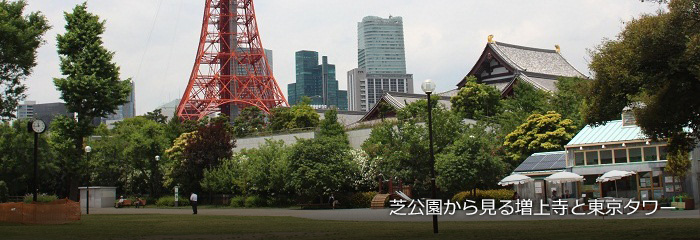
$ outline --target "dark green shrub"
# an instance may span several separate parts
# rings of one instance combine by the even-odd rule
[[[258,196],[250,196],[245,199],[245,201],[244,206],[247,208],[262,207],[265,205],[266,201],[262,198]]]
[[[340,202],[340,203],[342,207],[357,208],[369,208],[371,204],[372,199],[377,195],[377,192],[359,192],[350,195],[346,203],[342,202]]]
[[[245,199],[245,197],[241,196],[236,196],[232,198],[231,198],[230,202],[230,206],[232,207],[241,208],[239,207],[244,207]]]
[[[165,196],[158,199],[155,204],[159,207],[174,207],[174,197],[172,196]],[[178,206],[186,206],[190,205],[189,199],[188,199],[180,197],[178,199]]]
[[[42,203],[47,203],[52,202],[58,199],[59,198],[55,195],[39,194],[37,197],[37,202]],[[28,194],[24,196],[23,202],[26,203],[32,203],[33,201],[33,196],[32,194]]]
[[[0,181],[0,203],[7,202],[9,197],[8,194],[9,196],[7,185],[4,181]]]

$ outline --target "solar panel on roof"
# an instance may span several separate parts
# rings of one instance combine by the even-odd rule
[[[515,172],[537,171],[552,170],[557,170],[566,168],[566,163],[565,152],[560,152],[544,153],[536,153],[530,156],[518,166],[515,170]]]

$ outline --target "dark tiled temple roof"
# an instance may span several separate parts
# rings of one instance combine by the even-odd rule
[[[586,77],[577,70],[560,54],[555,50],[534,48],[522,46],[499,42],[488,43],[494,50],[497,53],[514,68],[521,72],[527,72],[539,74],[569,77]]]

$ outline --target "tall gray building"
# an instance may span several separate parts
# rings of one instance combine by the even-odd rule
[[[413,93],[413,79],[411,74],[375,74],[369,73],[363,69],[357,68],[348,72],[347,80],[348,82],[348,109],[351,111],[368,111],[381,99],[384,92]]]
[[[17,112],[17,119],[40,119],[44,121],[47,125],[50,125],[54,118],[58,116],[58,115],[62,115],[70,117],[74,117],[74,114],[67,111],[65,104],[60,102],[52,103],[37,104],[36,101],[26,101],[23,103],[18,105]]]
[[[406,74],[406,69],[404,37],[402,17],[396,17],[382,18],[374,16],[368,16],[363,18],[362,22],[358,22],[358,68],[365,69],[367,73],[374,74],[378,73],[383,74]]]
[[[390,92],[413,93],[413,75],[406,73],[406,67],[403,24],[401,17],[382,18],[374,16],[366,16],[358,25],[358,68],[348,71],[347,75],[348,91],[348,111],[369,111],[381,98],[384,92]]]
[[[107,115],[107,117],[102,119],[103,123],[115,121],[119,121],[127,118],[131,118],[136,116],[135,111],[135,85],[132,80],[130,84],[131,86],[131,91],[127,97],[127,103],[120,105],[114,114]]]

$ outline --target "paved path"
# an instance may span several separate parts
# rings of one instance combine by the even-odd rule
[[[204,215],[237,216],[286,216],[320,220],[364,221],[432,221],[432,216],[389,216],[391,209],[346,209],[324,210],[305,210],[283,209],[233,209],[229,208],[213,209],[200,208],[197,214]],[[439,216],[439,221],[508,221],[541,220],[584,219],[603,219],[603,217],[591,215],[583,216],[568,215],[562,216],[505,216],[501,215],[493,216],[466,216],[464,211],[458,211],[453,215]],[[106,208],[96,209],[90,208],[90,214],[192,214],[191,209],[129,208]],[[640,211],[633,215],[626,215],[606,216],[605,219],[633,219],[656,218],[700,218],[700,211],[696,210],[681,211],[659,210],[655,214],[648,216],[644,215],[649,211]],[[85,214],[85,208],[82,213]]]

